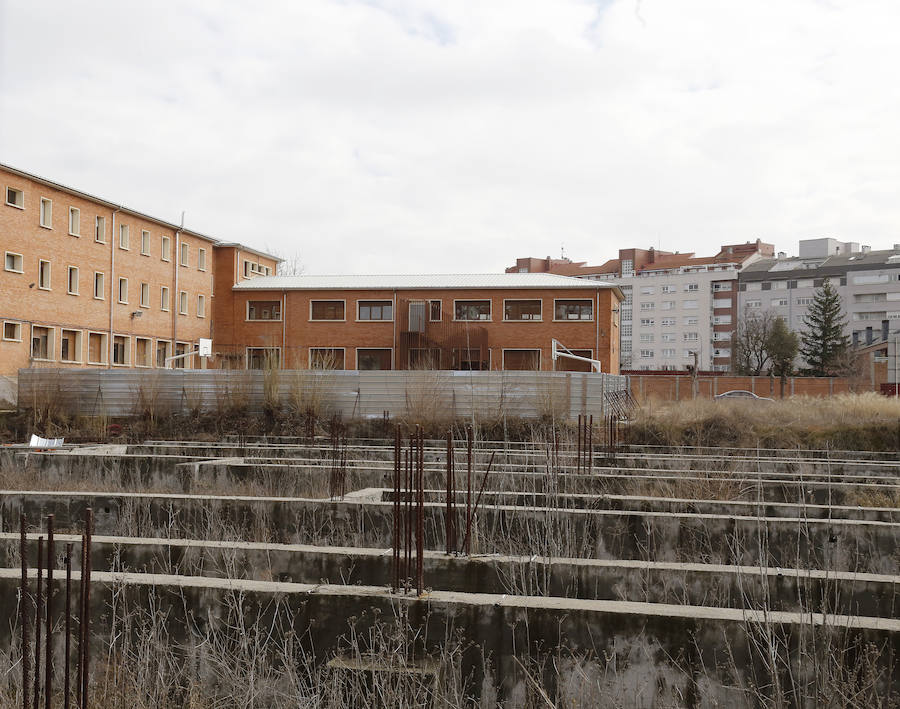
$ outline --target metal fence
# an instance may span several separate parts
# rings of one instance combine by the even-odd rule
[[[177,411],[222,411],[237,407],[261,412],[267,403],[357,417],[408,416],[430,418],[438,411],[455,418],[515,416],[529,418],[552,415],[561,418],[574,418],[581,414],[608,415],[616,393],[628,391],[628,377],[596,373],[500,371],[330,371],[308,370],[91,370],[39,368],[18,371],[18,405],[20,409],[56,407],[74,415],[126,416]]]

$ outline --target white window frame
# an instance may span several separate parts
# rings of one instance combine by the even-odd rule
[[[365,299],[356,299],[356,321],[359,322],[373,323],[386,322],[394,322],[394,316],[393,318],[395,303],[391,298],[365,298]],[[360,317],[361,305],[370,303],[390,303],[392,315],[391,319],[361,319]],[[382,348],[362,348],[365,349],[384,349]]]
[[[126,335],[119,333],[113,333],[112,346],[110,350],[113,356],[112,366],[117,367],[130,367],[132,359],[131,352],[131,342],[132,338],[130,335]],[[115,362],[115,354],[116,338],[120,337],[125,339],[125,362],[121,363]]]
[[[206,302],[205,295],[201,294],[198,294],[197,299],[197,309],[196,316],[199,318],[206,318]]]
[[[320,346],[310,346],[308,349],[308,367],[312,370],[312,358],[314,350],[333,350],[335,351],[339,350],[343,352],[343,368],[340,370],[335,369],[334,371],[346,371],[346,347]]]
[[[48,291],[52,290],[52,265],[49,260],[39,259],[38,281],[37,285],[38,289]],[[47,286],[42,285],[42,270],[45,263],[47,267]]]
[[[179,295],[178,314],[184,316],[188,315],[188,292],[183,290],[179,291]]]
[[[391,355],[390,362],[391,360],[390,370],[379,370],[382,371],[394,371],[394,350],[390,347],[354,347],[355,355],[355,370],[359,372],[359,350],[369,350],[390,351]],[[377,323],[382,321],[373,321]]]
[[[596,306],[593,298],[586,298],[568,297],[566,298],[554,298],[553,305],[553,322],[581,323],[592,322],[596,319]],[[581,300],[591,303],[591,319],[556,319],[556,306],[558,301],[583,301]]]
[[[161,286],[160,293],[160,310],[165,312],[169,312],[171,307],[170,298],[170,291],[169,287],[165,286]]]
[[[7,185],[6,189],[5,200],[6,205],[19,209],[25,209],[24,191],[20,189]],[[14,192],[17,196],[17,201],[11,202],[9,200],[9,195],[10,191]]]
[[[93,298],[99,300],[105,300],[105,274],[102,272],[94,272],[93,283]],[[98,290],[98,275],[100,281]]]
[[[89,331],[88,332],[86,355],[87,365],[107,365],[110,352],[109,351],[109,346],[108,333],[99,331]],[[101,360],[95,361],[90,359],[91,355],[90,346],[91,335],[96,335],[100,337],[101,345],[100,349],[101,355]]]
[[[440,299],[428,299],[428,322],[442,322],[443,312],[443,301]],[[431,315],[432,311],[432,303],[436,303],[435,302],[440,304],[440,310],[441,318],[437,319],[432,319]]]
[[[24,273],[24,258],[23,254],[9,251],[6,251],[4,257],[4,270],[13,273]],[[7,264],[7,260],[9,256],[14,256],[14,263],[17,258],[18,259],[20,268],[9,268]]]
[[[452,318],[452,322],[493,322],[493,303],[492,299],[478,298],[461,298],[452,300],[453,305]],[[462,319],[457,319],[456,314],[456,304],[459,302],[488,302],[489,306],[488,317],[485,319],[476,319],[472,320]]]
[[[171,354],[171,340],[157,339],[154,346],[152,360],[153,364],[152,366],[156,368],[168,368],[165,361]],[[163,345],[164,351],[163,363],[161,365],[158,360],[159,349],[160,345]]]
[[[22,322],[9,320],[5,320],[3,323],[3,329],[0,335],[3,341],[18,342],[22,342]],[[14,325],[18,334],[18,338],[11,338],[6,336],[6,329],[7,325]]]
[[[43,228],[48,229],[52,229],[52,201],[50,198],[40,197],[39,216],[39,225]],[[45,221],[45,215],[47,218]]]
[[[70,206],[68,210],[68,234],[72,236],[80,237],[80,209],[75,207]]]
[[[56,347],[56,328],[52,326],[40,325],[32,323],[31,328],[31,337],[29,341],[29,355],[31,360],[42,361],[55,361]],[[49,332],[48,345],[48,357],[33,357],[33,348],[34,330],[39,327],[45,329]]]
[[[67,293],[70,295],[79,295],[80,288],[79,286],[80,276],[78,267],[69,265],[71,266],[67,266]],[[72,275],[74,271],[74,280],[75,290],[72,289]]]
[[[207,250],[204,248],[198,248],[198,271],[207,271],[206,259],[207,257]]]
[[[186,242],[181,242],[180,244],[179,265],[182,267],[189,267],[189,244]]]
[[[543,322],[543,299],[538,297],[539,298],[504,298],[503,301],[503,313],[502,311],[503,322],[526,323],[532,323]],[[533,319],[506,319],[506,304],[511,301],[515,302],[518,301],[537,301],[540,306],[540,311],[537,318]],[[531,348],[522,348],[526,350]]]
[[[150,309],[150,284],[146,282],[140,282],[140,298],[139,307]]]
[[[140,254],[143,256],[151,256],[151,234],[149,230],[143,229],[141,231],[141,243]]]
[[[129,225],[125,224],[119,224],[119,231],[118,240],[119,238],[118,248],[126,251],[130,250],[130,242]]]
[[[100,215],[95,215],[95,243],[106,243],[105,234],[105,217]]]
[[[117,283],[117,302],[121,304],[128,304],[128,278],[124,277],[119,277]],[[123,292],[123,282],[124,284],[124,300],[122,296]]]
[[[161,245],[161,250],[160,252],[162,261],[169,262],[171,261],[171,237],[166,235],[162,235],[160,243]]]
[[[309,313],[308,322],[346,322],[346,299],[315,299],[309,301]],[[314,319],[312,316],[313,308],[313,304],[321,302],[339,302],[343,303],[344,318],[340,319]],[[334,350],[339,348],[330,348]]]
[[[156,351],[154,346],[154,342],[152,338],[144,337],[139,337],[135,336],[134,357],[134,366],[144,368],[152,368],[155,360]],[[137,346],[139,341],[146,341],[148,344],[148,358],[151,364],[143,364],[138,362],[138,348]]]
[[[541,371],[543,363],[542,356],[542,352],[541,348],[501,348],[501,365],[502,371]],[[506,352],[537,352],[538,356],[537,361],[537,370],[507,370],[506,367],[505,356]],[[509,321],[512,322],[520,322],[518,321]]]
[[[60,328],[60,356],[59,361],[74,364],[83,364],[83,331],[72,328]],[[64,359],[62,356],[62,349],[65,333],[75,333],[76,337],[75,336],[76,359]]]

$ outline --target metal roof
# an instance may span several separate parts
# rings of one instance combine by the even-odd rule
[[[818,277],[845,273],[849,271],[891,269],[900,267],[900,250],[891,249],[820,257],[792,257],[784,259],[767,259],[759,260],[743,269],[740,274],[740,281],[775,280]]]
[[[620,289],[614,284],[605,282],[544,273],[484,274],[357,275],[310,275],[288,276],[263,276],[240,282],[234,286],[234,290],[399,290],[422,289],[491,289],[564,288],[592,290],[607,288]]]

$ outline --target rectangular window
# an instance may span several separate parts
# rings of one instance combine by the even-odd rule
[[[685,284],[684,289],[684,291],[688,292],[692,292],[699,291],[699,284],[695,283],[691,283],[689,284]]]
[[[712,338],[716,341],[730,341],[731,337],[731,332],[714,332],[714,337]]]
[[[502,351],[503,359],[503,369],[507,371],[540,371],[540,349],[506,349]]]
[[[731,324],[731,315],[716,315],[713,320],[713,324],[716,325]]]
[[[532,300],[504,300],[504,321],[538,321],[542,320],[542,302],[539,298]],[[520,350],[511,350],[513,352]]]
[[[88,361],[92,364],[105,364],[107,360],[107,335],[102,333],[89,333],[88,344]]]
[[[61,360],[65,362],[81,362],[82,354],[82,333],[77,330],[62,329],[61,334]]]
[[[643,286],[640,291],[642,295],[653,295],[655,292],[655,288],[650,286]]]
[[[790,299],[784,298],[776,298],[771,300],[771,305],[774,307],[787,306]]]
[[[125,250],[129,250],[129,226],[121,223],[119,231],[119,248]]]
[[[21,323],[13,322],[3,322],[3,340],[10,341],[21,341],[21,330],[22,328]]]
[[[652,327],[655,323],[654,319],[650,318],[640,318],[640,327]]]
[[[247,350],[247,368],[258,370],[271,370],[280,368],[280,350],[276,347],[249,347]]]
[[[357,358],[357,370],[392,370],[392,350],[383,348],[373,349],[363,349],[359,348],[356,350]]]
[[[140,306],[144,308],[150,308],[150,285],[147,283],[140,283]]]
[[[247,306],[247,320],[281,320],[281,301],[274,300],[272,301],[248,301]]]
[[[52,359],[54,351],[54,332],[53,328],[41,326],[32,326],[32,334],[31,357],[34,359],[48,360]]]
[[[685,309],[697,309],[698,305],[698,301],[694,300],[684,300],[681,306]]]
[[[733,289],[731,282],[718,282],[713,284],[713,291],[715,292],[732,291]]]
[[[664,348],[662,351],[662,356],[665,358],[674,358],[676,354],[676,350],[672,348]]]
[[[640,334],[640,343],[654,343],[654,335],[651,333]]]
[[[753,299],[755,300],[747,300],[746,303],[746,307],[749,308],[760,308],[761,306],[761,300]]]
[[[41,198],[40,205],[40,226],[50,229],[52,226],[52,200],[45,198]]]
[[[487,321],[491,320],[491,300],[460,300],[454,302],[454,319],[458,321]]]
[[[247,260],[243,261],[243,277],[245,278],[249,278],[250,276],[250,269],[251,263]]]
[[[661,288],[661,292],[664,294],[668,294],[675,293],[677,290],[675,286],[673,285],[663,285]]]
[[[71,207],[69,209],[69,234],[75,236],[80,236],[80,209]]]
[[[632,334],[632,327],[631,323],[622,325],[621,334],[624,337],[630,337]]]
[[[141,235],[141,254],[146,256],[150,256],[150,232],[147,230],[142,230]]]
[[[156,367],[161,368],[166,368],[166,360],[169,355],[169,342],[162,341],[158,341],[156,348]]]
[[[78,295],[79,291],[79,271],[78,267],[68,266],[67,291],[69,294]]]
[[[410,348],[408,355],[408,365],[410,370],[435,370],[440,369],[441,359],[441,350],[438,348]]]
[[[802,297],[796,299],[796,305],[806,306],[810,305],[813,301],[813,297]]]
[[[120,277],[118,280],[118,303],[128,304],[128,282],[127,278]]]
[[[315,321],[343,321],[345,318],[345,306],[344,301],[338,300],[323,300],[319,301],[313,300],[310,304],[310,320]],[[343,365],[339,368],[343,369]]]
[[[135,343],[135,366],[148,367],[152,366],[152,341],[146,338],[136,338]]]
[[[162,285],[160,293],[160,309],[163,311],[169,311],[169,288]]]
[[[188,351],[188,346],[186,343],[176,342],[173,357],[178,358],[172,360],[172,364],[173,368],[185,369],[193,362],[187,362],[193,358],[186,355]]]
[[[578,320],[589,321],[593,319],[593,302],[587,298],[583,300],[556,300],[554,306],[554,320]]]
[[[676,305],[675,301],[662,301],[661,306],[661,310],[670,310],[675,309]]]
[[[170,237],[166,236],[161,236],[161,260],[166,261],[170,261],[171,243]]]
[[[105,217],[99,216],[95,216],[95,241],[99,243],[105,243]]]
[[[663,333],[661,336],[661,340],[664,342],[673,342],[677,339],[674,333]]]
[[[640,357],[645,359],[654,357],[654,351],[649,349],[641,349],[640,352]]]
[[[205,317],[205,295],[198,295],[197,306],[197,317],[201,318]]]
[[[430,321],[434,322],[438,322],[442,320],[442,300],[429,300],[429,317]]]
[[[687,342],[695,342],[699,340],[699,333],[695,332],[683,332],[683,340]]]
[[[130,356],[130,338],[116,334],[113,338],[113,364],[120,365],[125,365],[129,364]]]
[[[6,193],[6,205],[13,206],[24,210],[24,195],[23,191],[8,186]]]
[[[93,298],[102,300],[105,298],[104,291],[104,274],[101,272],[94,272],[94,279]]]
[[[661,326],[664,327],[674,327],[675,325],[675,318],[663,318],[661,321]]]
[[[205,248],[198,248],[198,270],[202,271],[206,271],[206,256],[207,252]]]
[[[358,301],[358,320],[363,321],[391,321],[393,318],[393,308],[392,301],[388,300],[381,300],[379,301]]]
[[[481,357],[481,348],[454,348],[452,351],[452,358],[451,369],[458,371],[479,371],[489,369],[489,361]]]
[[[184,315],[188,315],[188,294],[184,291],[179,291],[179,314]]]
[[[696,317],[685,317],[684,320],[684,325],[690,326],[694,325],[698,325],[699,321],[700,320]]]
[[[713,304],[713,308],[730,308],[733,302],[729,299],[714,299]]]
[[[44,260],[40,260],[39,265],[39,271],[38,286],[40,289],[49,290],[51,289],[51,262]]]
[[[180,243],[180,265],[186,268],[189,264],[189,244],[185,243]]]
[[[344,350],[341,348],[310,348],[309,353],[309,364],[311,369],[344,370]]]
[[[5,252],[5,270],[14,272],[23,273],[23,256],[20,254],[9,252]]]
[[[650,311],[655,309],[655,302],[640,302],[640,311]]]

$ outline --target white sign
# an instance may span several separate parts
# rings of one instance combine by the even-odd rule
[[[212,340],[207,338],[199,338],[199,344],[198,353],[200,357],[208,357],[212,356]]]

